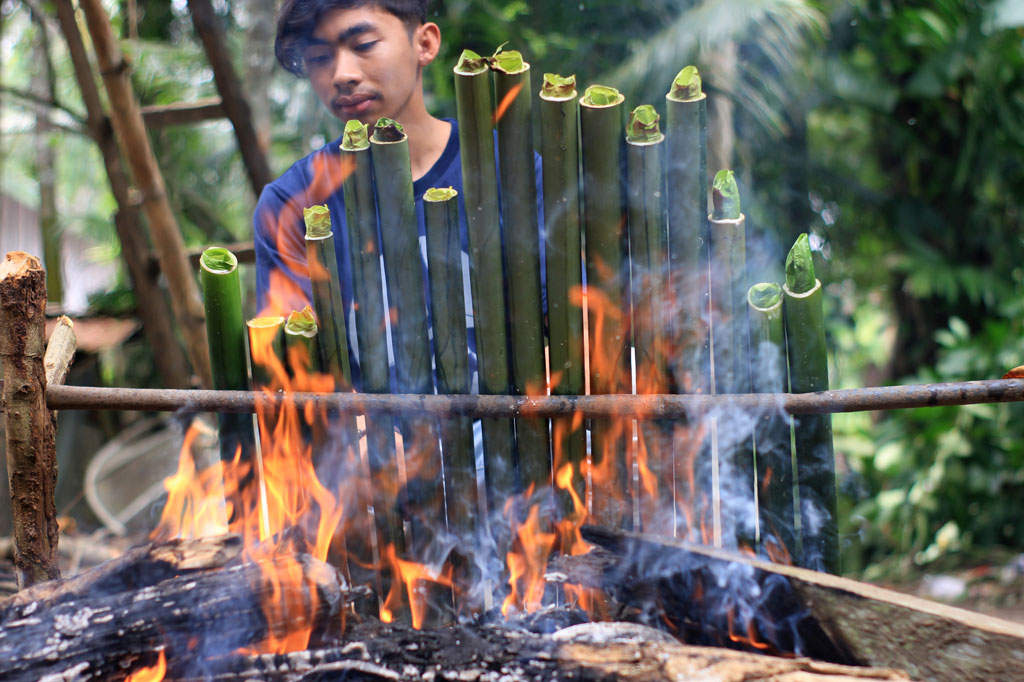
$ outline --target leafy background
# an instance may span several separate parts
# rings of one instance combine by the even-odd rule
[[[686,62],[700,65],[711,98],[731,105],[732,164],[739,174],[751,229],[752,277],[779,279],[786,248],[800,232],[812,232],[826,289],[832,384],[839,387],[995,378],[1024,361],[1021,200],[1024,196],[1024,4],[1013,1],[778,0],[585,0],[575,3],[510,0],[438,0],[431,11],[446,37],[442,53],[425,74],[430,109],[441,115],[454,115],[451,69],[463,47],[490,54],[502,42],[522,51],[536,72],[575,73],[580,84],[603,83],[625,90],[630,106],[650,101],[660,109],[670,78]],[[838,415],[834,419],[840,474],[845,570],[878,578],[976,561],[1000,548],[1020,550],[1024,537],[1018,511],[1024,498],[1024,407],[1015,404]],[[0,46],[0,189],[30,206],[39,201],[32,128],[41,110],[59,127],[48,139],[57,152],[59,228],[89,244],[91,257],[117,264],[119,246],[109,217],[114,208],[95,148],[84,133],[84,114],[63,43],[45,2],[2,1]],[[175,211],[190,245],[250,239],[251,194],[227,122],[163,129],[152,138]],[[106,3],[134,66],[133,80],[142,104],[163,104],[217,94],[182,0],[121,0]],[[276,172],[341,131],[303,83],[278,70],[247,93],[269,120],[269,155]],[[270,51],[252,47],[256,28],[272,8],[254,0],[220,0],[216,5],[243,74]],[[39,77],[40,24],[50,32],[49,56],[56,76],[54,94],[43,106],[28,96]],[[94,294],[94,309],[130,309],[133,303],[124,273],[115,287]],[[107,374],[118,383],[152,383],[151,366],[142,361]],[[32,6],[47,18],[33,22]]]

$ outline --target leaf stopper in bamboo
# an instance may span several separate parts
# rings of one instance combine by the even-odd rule
[[[741,215],[741,207],[739,190],[732,170],[722,169],[714,177],[712,190],[713,206],[712,219],[720,221],[725,220],[738,220]]]
[[[693,65],[688,65],[681,70],[672,82],[668,96],[671,99],[678,101],[694,101],[703,97],[702,86],[702,82],[697,67]]]
[[[652,105],[640,105],[630,113],[627,128],[627,140],[633,143],[658,142],[664,139],[664,135],[660,130],[660,116]]]
[[[566,77],[552,73],[544,73],[543,82],[540,94],[541,98],[545,99],[558,100],[571,99],[577,97],[576,84],[576,78],[574,74]]]
[[[358,120],[348,120],[344,129],[341,146],[341,149],[345,151],[358,151],[367,149],[369,146],[369,126]]]

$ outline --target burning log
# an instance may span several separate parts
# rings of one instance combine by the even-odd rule
[[[623,607],[650,624],[670,625],[682,639],[785,654],[795,653],[836,663],[905,669],[916,680],[1009,680],[1019,675],[1024,637],[1024,626],[839,577],[780,564],[776,564],[671,539],[592,527],[582,528],[583,537],[608,552],[560,559],[551,578],[606,588]]]
[[[237,649],[327,630],[338,621],[343,607],[363,593],[348,586],[336,570],[306,555],[283,555],[239,564],[231,561],[240,548],[236,537],[210,540],[175,542],[140,549],[108,565],[102,565],[82,577],[51,586],[38,586],[33,594],[10,601],[0,617],[0,678],[13,682],[48,679],[105,680],[123,678],[127,671],[154,663],[161,649],[181,676],[205,677],[205,658]],[[302,576],[296,581],[282,580],[288,570]]]
[[[842,682],[846,680],[905,680],[905,674],[889,670],[855,668],[801,659],[779,659],[726,650],[681,645],[664,634],[642,626],[617,623],[587,623],[566,628],[549,637],[525,630],[492,625],[459,627],[417,632],[407,627],[368,622],[350,628],[344,644],[285,655],[229,655],[210,662],[203,678],[177,676],[172,665],[168,679],[179,682],[260,680],[266,682],[330,679],[418,682],[422,680],[500,680],[504,682],[549,681],[674,681],[682,679],[700,679],[709,682],[740,682],[744,680],[800,680],[806,682]]]

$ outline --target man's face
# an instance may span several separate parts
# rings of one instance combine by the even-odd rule
[[[328,12],[315,28],[310,45],[303,50],[303,60],[312,85],[319,98],[337,118],[343,121],[354,119],[373,125],[383,115],[402,122],[402,115],[412,100],[422,97],[420,63],[421,53],[417,46],[418,29],[411,35],[406,25],[394,15],[372,6],[349,9],[335,9]]]

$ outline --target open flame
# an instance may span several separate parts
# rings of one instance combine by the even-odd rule
[[[162,648],[159,652],[157,662],[152,666],[142,668],[130,674],[125,678],[125,682],[161,682],[165,677],[167,668],[165,652]]]

